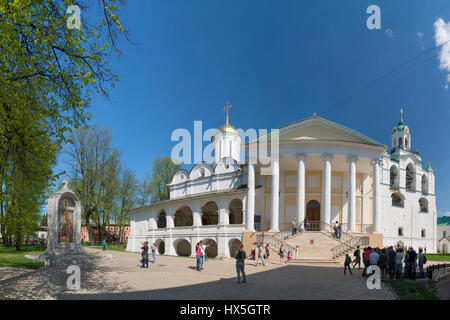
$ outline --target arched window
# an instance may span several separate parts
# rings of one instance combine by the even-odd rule
[[[216,203],[212,201],[207,203],[201,208],[202,214],[202,225],[217,225],[218,223],[218,207]]]
[[[424,238],[426,237],[426,231],[427,230],[423,229],[421,231],[421,237]]]
[[[419,200],[420,212],[427,213],[428,213],[428,200],[425,198],[420,198]]]
[[[229,223],[232,224],[242,224],[243,222],[243,205],[241,200],[239,199],[234,199],[230,202],[229,211]]]
[[[392,165],[390,169],[390,184],[391,188],[398,189],[399,187],[399,172],[398,168],[394,165]]]
[[[404,196],[399,193],[394,193],[391,195],[392,201],[392,206],[400,207],[403,208],[404,206]]]
[[[165,211],[161,211],[158,215],[157,224],[157,228],[166,228],[166,215]]]
[[[398,141],[398,145],[400,149],[401,148],[403,147],[403,142],[401,136]]]
[[[428,193],[428,179],[426,175],[424,173],[422,176],[421,186],[422,184],[422,194],[427,195]]]
[[[415,175],[415,170],[414,166],[411,163],[407,165],[406,172],[406,190],[412,192],[414,192],[416,188],[415,187],[416,182]]]
[[[408,140],[408,138],[405,138],[405,148],[408,149],[409,149]]]
[[[192,226],[193,224],[193,219],[192,212],[190,208],[186,206],[184,206],[177,210],[174,217],[174,225],[175,227],[188,226]]]

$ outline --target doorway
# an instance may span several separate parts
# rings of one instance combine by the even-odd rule
[[[320,204],[319,202],[315,200],[310,200],[307,204],[306,216],[308,220],[309,228],[308,230],[312,231],[316,231],[320,230]]]

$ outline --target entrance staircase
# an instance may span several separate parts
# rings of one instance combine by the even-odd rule
[[[332,232],[323,231],[332,229],[329,224],[321,222],[320,228],[314,228],[322,231],[298,231],[296,235],[292,235],[292,231],[284,231],[270,235],[263,235],[263,243],[269,243],[273,253],[277,252],[282,244],[286,252],[291,251],[292,257],[291,263],[322,263],[326,264],[343,263],[346,253],[349,253],[353,260],[352,254],[358,245],[362,247],[369,245],[369,238],[361,233],[351,233],[343,232],[340,240],[334,237]],[[299,255],[295,259],[295,249],[298,244],[299,248]]]

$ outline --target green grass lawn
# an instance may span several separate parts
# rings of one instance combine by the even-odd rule
[[[392,280],[387,282],[392,288],[396,293],[401,300],[439,300],[439,298],[434,295],[430,292],[420,286],[415,284],[412,282],[405,280],[402,279],[398,280]]]
[[[106,246],[106,250],[115,251],[125,251],[126,249],[126,244],[111,244]],[[102,249],[104,248],[100,245],[91,246],[87,245],[84,245],[84,247],[87,247],[97,249]]]
[[[427,260],[440,261],[450,261],[450,254],[425,254],[425,255],[427,258]]]
[[[14,246],[6,248],[0,245],[0,267],[11,267],[31,269],[38,269],[46,264],[43,262],[37,261],[25,258],[25,253],[37,253],[45,251],[43,248],[36,245],[22,245],[21,249],[20,251],[16,251]]]

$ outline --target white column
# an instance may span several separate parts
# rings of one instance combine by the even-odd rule
[[[246,223],[246,230],[249,231],[255,231],[254,226],[254,219],[255,197],[255,173],[254,164],[253,164],[249,162],[248,167],[248,193],[247,202]]]
[[[323,208],[321,220],[330,225],[331,211],[331,159],[334,157],[330,154],[323,154],[322,157],[324,161],[323,178],[323,188],[322,192],[323,198],[322,203],[323,201]],[[326,229],[324,228],[325,231],[331,231]]]
[[[277,159],[272,159],[272,206],[271,227],[270,232],[279,232],[279,160]]]
[[[193,221],[193,225],[194,227],[198,227],[202,225],[201,218],[201,209],[200,204],[197,200],[192,206]]]
[[[356,165],[357,157],[353,156],[348,156],[347,160],[349,164],[349,188],[348,211],[348,232],[356,232]]]
[[[380,193],[380,162],[382,162],[378,159],[376,159],[372,161],[373,167],[373,203],[372,216],[373,232],[375,233],[379,233],[380,231],[380,203],[379,199]]]
[[[297,154],[298,165],[297,176],[297,222],[300,223],[304,221],[305,215],[305,162],[306,154]]]

